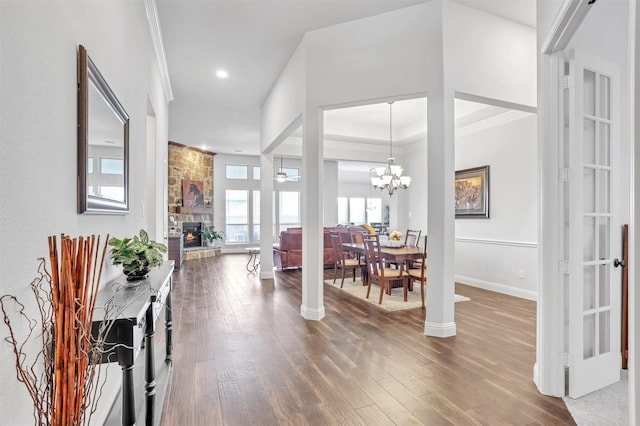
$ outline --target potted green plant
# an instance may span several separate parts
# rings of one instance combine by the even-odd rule
[[[219,249],[219,247],[215,247],[216,245],[216,241],[224,241],[225,237],[224,233],[216,231],[213,226],[206,229],[201,230],[201,237],[206,240],[208,246],[210,246]]]
[[[151,240],[145,230],[140,230],[139,235],[132,238],[119,239],[114,237],[109,240],[109,244],[112,248],[110,258],[114,265],[123,264],[123,272],[127,277],[127,281],[134,281],[144,279],[147,275],[151,267],[160,265],[163,261],[163,255],[167,250],[166,246]]]

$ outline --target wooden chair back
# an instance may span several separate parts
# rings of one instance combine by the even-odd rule
[[[405,240],[404,245],[407,246],[417,246],[419,245],[419,241],[421,234],[421,230],[415,230],[407,229],[405,236]]]

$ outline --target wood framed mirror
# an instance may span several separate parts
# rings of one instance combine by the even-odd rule
[[[129,116],[82,45],[78,46],[78,212],[82,214],[125,214],[129,212]]]

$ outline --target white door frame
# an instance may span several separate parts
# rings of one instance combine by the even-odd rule
[[[559,283],[560,242],[558,237],[560,226],[559,205],[558,148],[561,134],[558,121],[559,105],[559,67],[562,61],[554,52],[563,51],[585,14],[575,8],[582,3],[578,0],[564,0],[557,16],[546,37],[539,54],[538,73],[539,106],[538,110],[539,214],[539,259],[540,279],[538,293],[536,359],[534,367],[534,380],[540,392],[547,395],[564,396],[564,331],[556,325],[565,319],[563,293]],[[640,264],[640,231],[635,227],[635,223],[640,223],[640,197],[635,197],[635,187],[640,187],[640,150],[635,149],[635,133],[640,134],[640,120],[633,111],[640,111],[640,76],[636,74],[636,64],[640,70],[640,55],[637,51],[635,24],[640,18],[640,8],[635,8],[635,2],[630,2],[629,31],[631,111],[630,117],[634,117],[630,125],[631,198],[629,256],[630,260],[629,275],[630,299],[629,312],[629,405],[630,425],[640,424],[640,417],[636,407],[636,395],[640,395],[640,379],[636,365],[640,365],[640,354],[636,350],[636,341],[640,341],[640,327],[635,327],[636,315],[635,307],[640,305],[640,291],[635,291],[635,265]]]

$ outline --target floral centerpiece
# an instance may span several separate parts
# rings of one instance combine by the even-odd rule
[[[394,230],[394,231],[391,232],[389,236],[389,239],[393,241],[400,241],[401,237],[402,237],[402,233]]]

